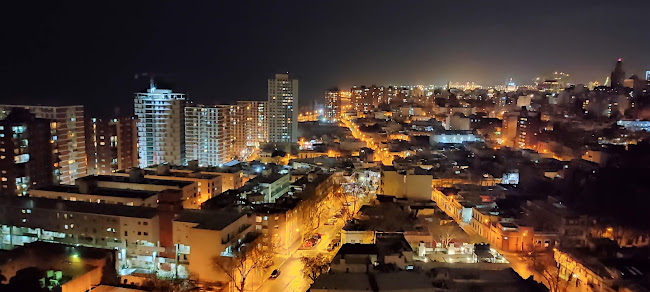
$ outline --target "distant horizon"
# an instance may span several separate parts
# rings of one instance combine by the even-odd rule
[[[583,0],[536,3],[510,0],[486,1],[340,1],[314,2],[288,0],[275,2],[214,2],[202,3],[164,2],[155,4],[136,2],[125,5],[101,6],[86,4],[50,2],[39,5],[17,2],[8,3],[3,21],[7,28],[5,62],[0,77],[4,82],[0,103],[15,102],[35,104],[82,104],[91,115],[132,112],[133,93],[147,87],[149,73],[174,85],[169,89],[187,94],[188,99],[205,104],[231,103],[237,100],[266,100],[266,80],[278,72],[289,72],[293,78],[300,80],[300,104],[309,104],[322,97],[324,90],[334,86],[344,89],[356,84],[442,85],[448,82],[474,82],[486,86],[502,84],[511,77],[516,84],[529,84],[539,75],[558,70],[569,73],[576,84],[597,80],[602,83],[613,69],[618,58],[623,58],[626,75],[644,76],[650,68],[650,40],[647,36],[647,13],[650,9],[650,1],[598,2]]]

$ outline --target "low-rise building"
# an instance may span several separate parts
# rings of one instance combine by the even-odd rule
[[[183,207],[197,209],[200,205],[200,198],[198,192],[198,183],[193,181],[145,178],[139,171],[135,171],[128,176],[100,175],[92,176],[88,176],[78,179],[77,185],[81,186],[85,185],[102,188],[125,189],[154,191],[175,190],[181,190],[182,194]]]
[[[418,167],[406,170],[398,170],[391,166],[384,166],[381,170],[379,193],[384,195],[393,196],[400,198],[405,198],[411,200],[416,200],[427,201],[431,200],[432,190],[432,176],[430,172]]]
[[[14,197],[2,197],[0,201],[0,222],[2,222],[2,249],[9,249],[36,241],[43,241],[118,250],[118,258],[121,268],[132,267],[152,269],[157,269],[157,254],[164,250],[160,240],[160,233],[171,232],[160,228],[158,212],[156,208],[72,201],[44,198]]]
[[[131,177],[133,172],[142,172],[145,179],[151,179],[175,181],[192,182],[196,183],[198,197],[191,200],[198,205],[215,196],[222,192],[222,185],[221,176],[214,174],[210,174],[199,172],[193,172],[189,173],[185,172],[171,171],[169,165],[160,165],[155,171],[150,169],[130,169],[128,173],[124,171],[116,172],[111,174],[112,176]]]
[[[131,206],[153,207],[154,209],[158,204],[158,191],[137,190],[127,189],[119,189],[94,187],[89,187],[66,185],[54,185],[31,190],[28,193],[32,197],[59,199],[70,201],[79,201],[96,203],[115,204]]]
[[[25,282],[11,280],[20,273],[30,270],[40,275],[46,289],[54,291],[89,291],[101,283],[103,279],[108,280],[113,279],[117,282],[116,251],[112,250],[45,242],[40,241],[26,244],[1,254],[0,259],[0,268],[10,284],[1,286],[3,291],[24,291],[28,287],[20,286]]]
[[[214,267],[214,258],[222,256],[232,256],[233,249],[252,229],[250,219],[247,215],[240,213],[230,213],[200,210],[183,210],[173,221],[173,231],[174,243],[177,249],[177,257],[176,262],[179,266],[179,273],[193,273],[201,280],[210,282],[229,281],[226,275]]]

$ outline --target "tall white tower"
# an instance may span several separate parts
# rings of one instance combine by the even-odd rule
[[[288,74],[276,74],[274,79],[268,79],[268,140],[270,142],[297,142],[298,134],[298,97],[298,80],[290,79]]]
[[[185,134],[184,111],[186,103],[184,94],[174,93],[170,90],[166,89],[157,89],[152,83],[146,93],[136,93],[134,100],[134,114],[138,117],[139,121],[137,122],[139,151],[138,149],[140,167],[145,167],[165,163],[169,163],[175,165],[182,165],[186,164],[185,150]]]

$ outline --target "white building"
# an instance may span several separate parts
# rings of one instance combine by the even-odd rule
[[[158,89],[152,84],[146,93],[136,93],[134,100],[134,113],[139,119],[137,126],[138,130],[139,158],[139,163],[140,167],[145,167],[165,163],[180,165],[186,164],[185,149],[185,143],[184,110],[186,102],[184,94],[174,93],[170,90],[164,89]]]
[[[197,160],[200,166],[217,166],[229,162],[232,158],[232,150],[234,149],[232,132],[234,128],[233,118],[234,114],[235,106],[229,105],[206,106],[202,105],[185,107],[185,137],[187,160]]]
[[[289,79],[289,74],[276,74],[274,79],[268,79],[268,132],[269,142],[297,142],[298,132],[297,128],[298,124],[298,80]]]

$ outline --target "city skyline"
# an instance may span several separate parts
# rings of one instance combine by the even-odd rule
[[[61,105],[84,104],[91,115],[111,116],[119,108],[121,116],[130,114],[131,95],[147,87],[149,76],[142,76],[145,72],[173,85],[170,89],[186,94],[190,100],[205,104],[234,103],[238,100],[265,100],[265,80],[280,72],[288,72],[301,82],[302,105],[322,97],[324,90],[333,86],[347,88],[355,84],[406,84],[441,85],[449,82],[476,82],[485,86],[504,83],[511,77],[518,84],[530,83],[538,75],[558,70],[571,74],[576,83],[603,82],[618,58],[624,59],[626,73],[642,76],[650,66],[650,42],[644,36],[643,10],[650,4],[634,0],[625,4],[576,1],[569,3],[547,3],[543,6],[507,1],[497,3],[448,3],[414,2],[396,4],[392,2],[369,2],[313,4],[215,4],[211,7],[179,6],[167,3],[157,5],[137,4],[132,6],[96,9],[80,6],[49,4],[28,11],[18,6],[6,20],[19,25],[9,34],[10,47],[2,77],[6,82],[2,103],[20,99],[23,103],[48,104],[54,100]],[[285,40],[270,38],[271,32],[285,31]],[[112,100],[107,107],[104,100]]]

